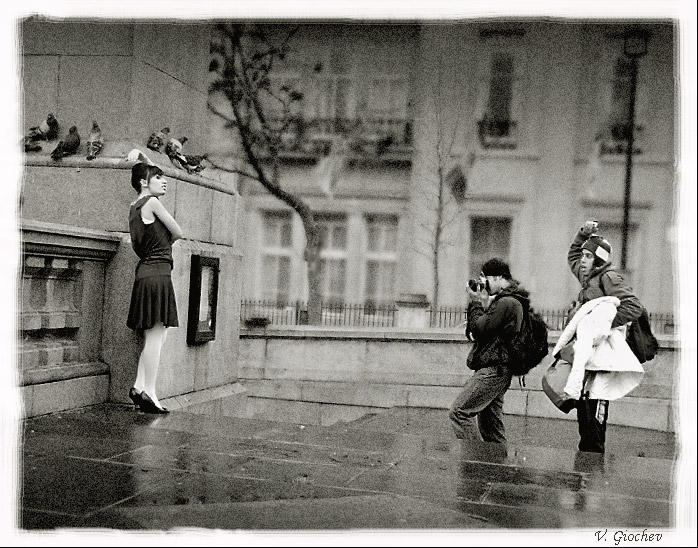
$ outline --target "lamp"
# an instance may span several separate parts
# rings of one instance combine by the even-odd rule
[[[638,67],[637,63],[638,59],[646,54],[650,33],[642,29],[630,29],[624,34],[623,49],[624,55],[629,58],[631,68],[628,119],[624,202],[622,234],[621,267],[625,272],[627,265],[627,254],[631,189],[632,171],[632,157],[634,146],[635,109]]]

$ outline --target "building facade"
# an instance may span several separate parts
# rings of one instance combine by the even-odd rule
[[[599,220],[600,232],[612,242],[618,267],[622,253],[627,147],[630,112],[632,61],[624,53],[624,34],[633,27],[617,23],[470,20],[466,22],[416,24],[300,24],[286,60],[270,75],[277,86],[301,90],[302,98],[293,104],[295,123],[284,136],[282,187],[301,196],[314,210],[323,232],[322,268],[323,298],[328,302],[373,304],[394,302],[403,294],[425,294],[429,302],[445,306],[463,305],[466,280],[477,275],[481,264],[492,255],[508,259],[515,277],[531,290],[534,304],[544,309],[564,308],[575,298],[579,285],[568,269],[565,256],[574,234],[587,218]],[[626,271],[638,295],[651,312],[673,312],[675,244],[674,219],[676,132],[676,29],[671,21],[642,24],[648,37],[647,53],[637,60],[634,137]],[[245,199],[240,223],[243,251],[242,298],[287,302],[307,299],[303,228],[299,218],[253,180],[240,184]]]

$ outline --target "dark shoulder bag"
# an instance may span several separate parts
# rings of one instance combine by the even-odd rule
[[[651,329],[649,314],[644,306],[642,306],[642,311],[639,317],[632,321],[627,330],[627,343],[641,364],[651,360],[655,357],[658,349],[658,342]],[[599,285],[605,296],[606,292],[602,282],[603,276],[599,280]]]

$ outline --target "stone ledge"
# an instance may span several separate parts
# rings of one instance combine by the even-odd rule
[[[471,344],[464,334],[462,328],[423,328],[407,329],[403,327],[353,327],[341,328],[333,326],[286,325],[282,326],[270,325],[265,328],[256,328],[240,327],[240,339],[315,339],[338,340],[374,340],[397,341],[426,342],[441,342]],[[657,339],[661,349],[676,349],[681,347],[678,337],[670,335],[658,335]],[[554,345],[558,341],[561,331],[550,331],[548,337],[549,345]]]
[[[25,369],[22,373],[21,386],[27,386],[68,380],[100,375],[109,375],[109,366],[102,362],[87,362],[85,363],[77,363],[63,364],[47,367]]]
[[[107,401],[109,378],[108,374],[101,374],[24,386],[20,388],[24,417],[30,417],[75,409],[82,407],[104,403]]]
[[[184,409],[191,406],[198,406],[205,403],[214,402],[230,396],[237,395],[246,392],[246,388],[241,384],[237,382],[220,386],[182,394],[162,399],[159,400],[161,404],[171,410]]]
[[[394,407],[422,407],[447,410],[463,388],[454,386],[402,385],[391,383],[356,383],[350,382],[278,380],[241,380],[242,385],[247,392],[245,397],[257,400],[264,400],[279,405],[283,402],[305,405],[318,404],[323,406],[370,407],[374,409],[382,409]],[[670,419],[671,401],[653,397],[625,397],[610,403],[609,424],[621,425],[660,431],[675,431]],[[565,414],[558,410],[541,390],[510,391],[505,396],[504,409],[505,414],[571,420],[576,420],[576,411]]]
[[[25,255],[38,254],[54,255],[89,259],[108,260],[116,253],[122,238],[122,234],[87,228],[80,228],[75,226],[31,220],[23,220],[21,224],[23,251]]]
[[[90,161],[78,155],[65,157],[59,160],[54,160],[48,155],[25,155],[25,166],[36,167],[91,169],[131,169],[136,162],[130,162],[127,158],[119,156],[102,156]],[[132,148],[140,148],[157,166],[161,168],[167,177],[184,181],[234,196],[239,194],[236,190],[216,180],[190,173],[174,167],[166,155],[160,154],[144,147],[136,146]]]

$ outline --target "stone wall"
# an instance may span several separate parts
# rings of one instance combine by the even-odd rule
[[[278,416],[301,422],[332,422],[341,417],[345,420],[392,406],[448,408],[471,373],[464,364],[472,344],[456,331],[424,331],[361,329],[346,330],[325,328],[295,327],[278,328],[270,326],[265,329],[242,329],[239,359],[240,382],[247,390],[246,413],[255,416],[255,407],[264,408],[267,415],[275,408]],[[676,432],[677,393],[676,376],[678,357],[675,340],[664,337],[658,357],[644,365],[645,375],[640,385],[627,396],[611,403],[608,423]],[[575,419],[575,411],[564,415],[547,398],[540,387],[542,374],[552,360],[549,356],[525,378],[526,386],[520,386],[516,376],[505,399],[505,413],[562,419]],[[558,334],[551,334],[550,344],[554,345]]]

